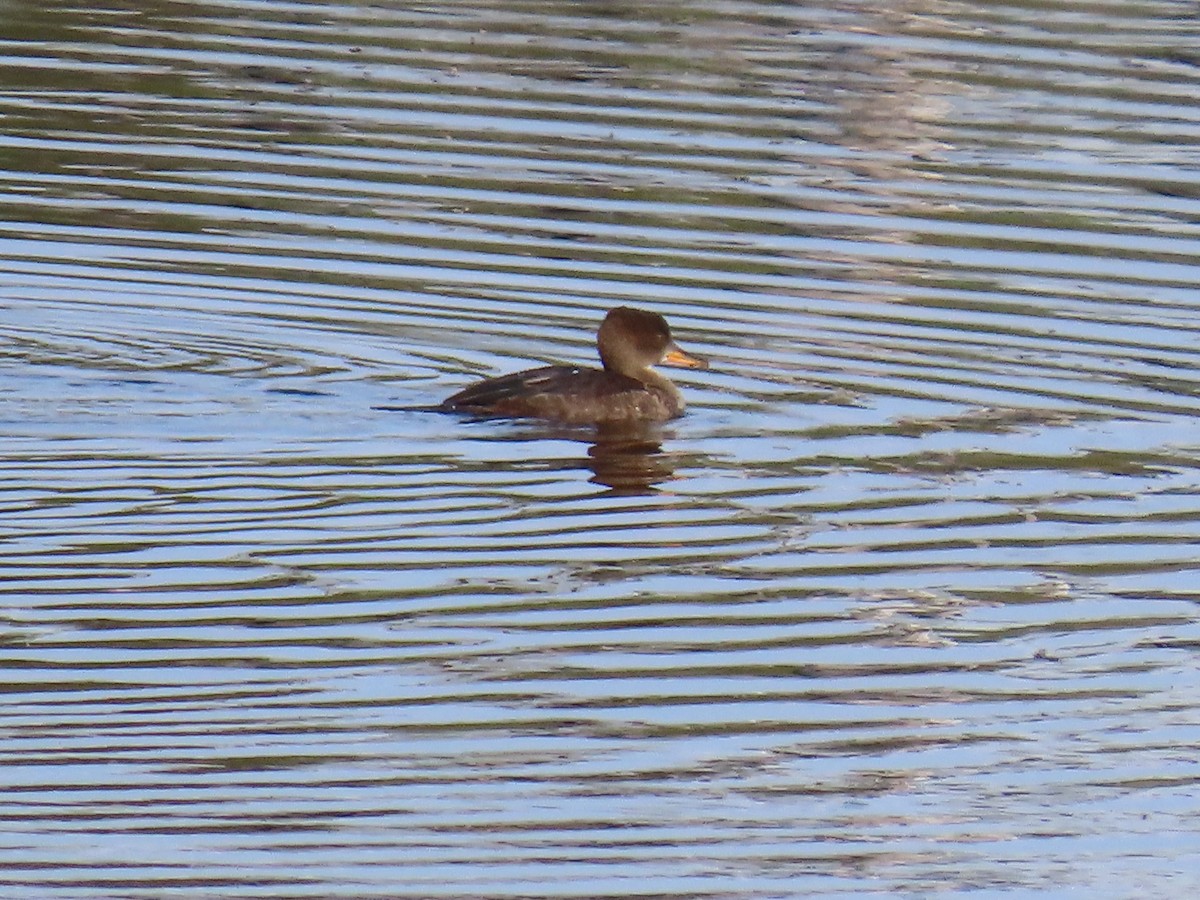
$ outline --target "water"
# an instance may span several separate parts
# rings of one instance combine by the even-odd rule
[[[0,422],[2,649],[0,887],[19,897],[487,897],[1188,896],[1200,887],[1196,748],[1200,362],[1200,131],[1195,8],[1187,3],[642,4],[516,3],[357,6],[232,2],[90,8],[8,3],[0,30]],[[623,303],[657,310],[713,369],[678,376],[691,408],[681,420],[627,435],[381,409],[433,403],[477,377],[550,362],[588,362],[603,311]]]

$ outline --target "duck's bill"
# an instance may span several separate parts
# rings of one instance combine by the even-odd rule
[[[678,346],[672,345],[663,359],[663,364],[700,369],[704,369],[708,368],[708,362],[701,358],[692,356],[681,350]]]

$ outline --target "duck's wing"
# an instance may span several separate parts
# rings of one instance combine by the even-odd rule
[[[637,380],[594,368],[558,365],[528,370],[482,381],[468,387],[441,403],[442,410],[499,416],[532,417],[569,422],[591,422],[606,418],[629,417],[628,400],[613,409],[613,398],[649,397],[646,386]]]
[[[552,394],[574,393],[578,391],[580,379],[587,380],[587,373],[597,371],[578,367],[558,365],[532,369],[484,380],[471,385],[443,401],[441,405],[444,410],[493,410],[499,412],[514,402],[527,403],[532,399]]]

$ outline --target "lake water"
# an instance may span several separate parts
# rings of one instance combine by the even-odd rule
[[[1200,86],[1200,20],[1193,2],[779,2],[183,3],[156,0],[129,6],[0,3],[0,592],[0,895],[27,898],[382,898],[1187,897],[1200,890]],[[682,345],[713,364],[676,378],[691,405],[684,419],[626,435],[381,408],[430,405],[476,378],[554,361],[591,363],[598,319],[622,303],[664,313]]]

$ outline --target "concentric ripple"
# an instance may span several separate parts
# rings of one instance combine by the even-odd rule
[[[538,897],[1189,896],[1200,888],[1195,698],[1200,529],[1200,246],[1196,32],[1186,4],[760,4],[361,4],[231,2],[118,8],[17,4],[0,26],[0,423],[1,891],[19,897]],[[615,432],[446,416],[425,409],[474,378],[550,362],[588,363],[604,310],[621,303],[655,309],[712,369],[679,375],[689,414],[665,426]]]

